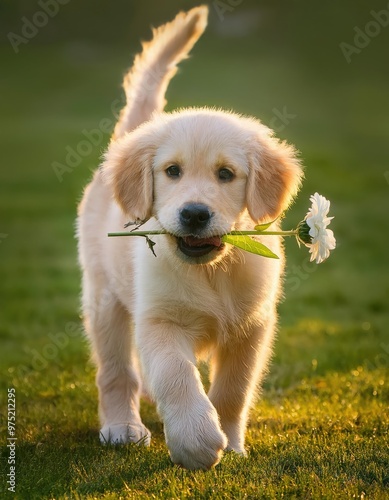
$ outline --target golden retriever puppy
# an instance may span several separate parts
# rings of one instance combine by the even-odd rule
[[[206,27],[207,7],[199,7],[178,15],[172,22],[155,30],[152,41],[144,44],[124,82],[127,101],[102,164],[87,188],[79,208],[78,229],[80,262],[83,272],[83,310],[86,330],[90,338],[97,367],[102,442],[150,444],[150,432],[142,423],[139,411],[139,399],[143,386],[154,400],[163,422],[167,445],[173,462],[189,469],[207,469],[218,463],[225,449],[245,454],[244,441],[249,409],[268,362],[277,318],[276,310],[283,267],[283,251],[279,237],[261,238],[281,259],[276,260],[250,254],[222,242],[221,236],[232,230],[251,229],[256,223],[273,220],[285,210],[298,189],[302,174],[294,148],[273,137],[272,131],[255,119],[205,108],[163,113],[165,90],[178,62],[184,58]],[[145,221],[142,230],[164,229],[168,234],[154,236],[156,258],[141,238],[107,238],[108,232],[121,230],[127,221]],[[204,354],[210,359],[210,391],[205,392],[196,363]]]

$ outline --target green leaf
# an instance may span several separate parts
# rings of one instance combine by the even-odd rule
[[[252,239],[249,236],[245,235],[240,236],[236,235],[225,235],[221,238],[223,242],[233,245],[248,252],[270,258],[279,259],[279,257],[275,254],[267,247],[261,243]]]
[[[150,239],[147,235],[145,235],[146,241],[149,248],[152,252],[155,257],[157,257],[156,253],[155,252],[153,247],[157,244],[156,243]]]
[[[270,227],[277,219],[274,220],[270,222],[260,224],[255,226],[254,229],[258,231],[264,231]]]

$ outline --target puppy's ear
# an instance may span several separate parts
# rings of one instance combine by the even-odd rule
[[[297,193],[300,186],[303,174],[296,151],[292,146],[273,137],[269,128],[263,127],[256,136],[249,146],[249,174],[246,197],[248,210],[251,217],[255,222],[275,220],[287,208],[293,198]]]
[[[104,161],[101,167],[104,182],[111,187],[114,197],[126,215],[132,220],[145,220],[152,216],[153,194],[153,186],[152,165],[153,157],[155,153],[155,145],[149,135],[138,129],[116,141],[112,141],[104,157]]]

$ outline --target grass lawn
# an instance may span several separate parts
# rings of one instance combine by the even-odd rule
[[[389,123],[387,54],[383,32],[348,65],[337,47],[342,38],[333,40],[328,26],[319,52],[312,51],[316,33],[311,28],[284,46],[259,43],[254,36],[245,39],[219,38],[211,34],[198,45],[191,60],[183,64],[168,93],[168,109],[186,105],[216,105],[255,115],[278,129],[278,135],[296,144],[306,165],[306,180],[298,199],[285,218],[284,228],[292,228],[308,210],[310,193],[318,191],[332,201],[333,227],[339,246],[328,261],[319,266],[309,263],[307,249],[298,249],[294,241],[285,241],[288,260],[284,300],[280,308],[280,326],[273,361],[259,401],[252,411],[247,436],[247,459],[228,453],[217,467],[207,472],[188,472],[172,465],[164,442],[163,429],[153,406],[143,402],[142,415],[153,436],[151,448],[100,446],[98,438],[97,400],[93,365],[89,362],[79,314],[80,273],[78,269],[74,228],[77,202],[110,137],[104,132],[79,163],[59,180],[52,167],[53,162],[65,163],[67,147],[75,149],[105,119],[113,123],[112,105],[120,96],[120,78],[137,47],[63,44],[45,45],[33,40],[16,55],[5,44],[0,47],[2,65],[0,119],[2,160],[0,175],[0,339],[2,470],[0,498],[40,499],[259,498],[356,498],[389,499],[389,284],[388,261],[389,166],[387,162]],[[16,389],[16,495],[7,491],[6,476],[10,449],[6,447],[7,387]],[[353,26],[344,17],[344,39],[352,38]],[[291,116],[285,124],[274,119],[285,107]]]

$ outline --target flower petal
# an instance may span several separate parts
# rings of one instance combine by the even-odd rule
[[[310,197],[312,204],[306,216],[305,221],[309,228],[309,235],[311,238],[311,244],[307,244],[310,250],[311,256],[311,261],[316,260],[316,263],[320,263],[329,257],[330,251],[336,247],[336,241],[334,237],[333,231],[327,228],[333,218],[327,216],[330,208],[330,201],[323,196],[316,193]]]

